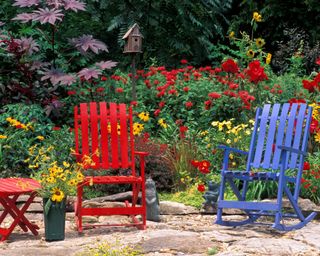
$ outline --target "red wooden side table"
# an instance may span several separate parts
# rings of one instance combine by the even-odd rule
[[[0,217],[0,226],[3,222],[9,213],[13,219],[13,221],[8,228],[0,228],[0,241],[5,241],[13,231],[17,224],[21,227],[23,231],[27,232],[28,228],[34,235],[38,235],[38,231],[39,227],[28,220],[24,214],[30,205],[37,194],[36,190],[40,188],[40,184],[36,181],[32,179],[28,178],[0,178],[0,203],[4,209]],[[23,205],[19,208],[17,207],[16,202],[20,195],[29,195],[29,197]]]

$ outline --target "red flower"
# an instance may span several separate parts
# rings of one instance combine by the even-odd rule
[[[106,81],[107,79],[107,77],[103,76],[101,76],[101,81]]]
[[[188,92],[190,90],[189,87],[184,87],[183,90],[184,92]]]
[[[208,100],[204,102],[205,106],[205,109],[208,110],[211,108],[212,102],[209,100]]]
[[[303,169],[304,170],[310,170],[310,166],[309,162],[304,162]]]
[[[154,80],[154,83],[153,81],[154,85],[157,85],[161,82],[158,80]]]
[[[159,108],[163,108],[165,106],[165,102],[164,101],[160,101],[162,102],[158,102],[160,103],[158,104]]]
[[[103,87],[99,87],[95,90],[98,92],[103,92],[104,90],[104,88]]]
[[[310,133],[314,133],[318,131],[317,130],[319,129],[319,122],[315,119],[313,117],[310,125]]]
[[[193,105],[194,104],[190,101],[189,101],[185,103],[185,107],[188,109],[190,109]]]
[[[260,66],[260,62],[257,60],[250,62],[248,68],[246,71],[246,73],[249,77],[250,82],[252,82],[256,84],[264,80],[268,80],[268,78],[266,74],[264,72],[264,68]]]
[[[71,95],[75,95],[76,93],[76,91],[69,91],[66,93],[70,96]]]
[[[116,92],[119,93],[123,93],[123,88],[116,88]]]
[[[317,58],[315,63],[318,65],[320,65],[320,57]]]
[[[138,105],[137,101],[131,101],[130,105],[135,106],[137,106]]]
[[[191,163],[191,165],[197,168],[199,166],[200,162],[197,160],[192,160]]]
[[[208,96],[214,99],[217,99],[221,97],[221,94],[220,94],[216,92],[212,92],[208,94]]]
[[[185,59],[181,59],[183,60],[180,60],[180,63],[183,65],[187,64],[189,62]]]
[[[209,162],[205,160],[204,160],[200,162],[198,168],[201,173],[205,174],[210,173],[209,166],[210,168],[210,162]]]
[[[161,110],[160,109],[156,109],[154,112],[154,116],[158,116],[160,114]]]
[[[226,60],[228,61],[223,62],[221,66],[223,71],[231,73],[237,73],[239,72],[239,68],[237,64],[234,60],[230,59]]]
[[[314,92],[317,85],[318,84],[314,81],[303,80],[302,83],[303,83],[303,87],[309,91],[311,93],[313,93]]]
[[[59,127],[55,126],[51,129],[55,131],[62,129]]]
[[[199,184],[197,188],[198,191],[202,193],[205,192],[206,188],[204,184]]]
[[[188,129],[189,128],[185,126],[181,126],[179,127],[180,133],[180,137],[181,139],[185,138],[185,133],[186,133]]]

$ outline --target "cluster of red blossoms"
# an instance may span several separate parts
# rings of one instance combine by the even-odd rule
[[[196,160],[192,160],[191,163],[191,165],[198,169],[202,174],[206,174],[210,173],[210,169],[209,171],[210,166],[210,162],[206,160],[200,161]],[[199,192],[203,193],[204,191],[205,193],[206,188],[204,184],[199,184],[197,188]]]
[[[200,161],[196,160],[192,160],[191,162],[192,166],[196,167],[201,173],[206,174],[210,173],[210,169],[209,171],[210,166],[210,162],[206,160]]]
[[[317,168],[317,170],[311,169],[310,164],[307,162],[305,162],[303,167],[304,175],[306,177],[312,177],[317,180],[320,179],[320,167]],[[312,194],[317,192],[319,188],[316,184],[312,184],[312,180],[305,179],[305,178],[301,178],[301,182],[304,188],[307,189],[311,189]]]

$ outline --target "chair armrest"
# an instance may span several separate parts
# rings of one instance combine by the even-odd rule
[[[241,154],[248,155],[248,152],[234,148],[226,146],[227,145],[220,145],[217,147],[226,151],[230,151],[235,152]]]
[[[278,148],[284,151],[286,151],[286,153],[291,152],[289,153],[294,153],[299,154],[305,156],[307,155],[307,153],[298,149],[296,149],[291,147],[279,145]]]
[[[150,154],[147,152],[135,151],[134,154],[140,156],[147,156]]]

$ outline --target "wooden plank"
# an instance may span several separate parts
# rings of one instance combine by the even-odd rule
[[[275,147],[275,151],[273,157],[272,165],[272,169],[277,169],[279,168],[280,160],[280,156],[281,150],[276,146],[281,145],[283,145],[284,141],[284,137],[287,124],[287,118],[290,107],[290,104],[283,104],[280,117],[279,119],[280,121],[278,125],[276,139]]]
[[[257,144],[255,149],[255,153],[254,160],[252,166],[255,168],[259,168],[261,164],[265,141],[266,131],[267,126],[268,122],[269,113],[271,105],[267,104],[269,105],[265,105],[262,111],[262,113],[260,117],[260,124],[258,132]]]
[[[116,103],[109,103],[110,116],[111,134],[111,142],[110,147],[111,145],[111,149],[112,161],[111,159],[112,167],[115,168],[119,168],[119,157],[118,152],[119,148],[118,143],[118,115],[117,111],[118,111]]]
[[[101,102],[99,103],[100,109],[100,122],[101,128],[100,126],[101,140],[101,150],[100,155],[101,153],[101,159],[102,163],[101,167],[105,169],[109,168],[109,138],[108,131],[109,117],[106,103],[105,102]]]
[[[100,167],[100,163],[98,155],[99,155],[99,151],[98,132],[98,122],[97,107],[97,103],[95,102],[90,102],[90,122],[91,142],[91,146],[92,160],[96,163],[94,164],[96,165],[91,168],[97,169]]]
[[[265,149],[263,162],[262,167],[265,168],[270,168],[272,156],[273,156],[273,149],[275,141],[275,137],[277,128],[278,117],[279,119],[280,104],[274,104],[270,118],[268,135],[267,136],[266,144]]]
[[[297,149],[301,149],[302,135],[304,123],[306,115],[306,110],[307,106],[306,104],[303,104],[299,105],[298,113],[296,119],[294,129],[292,132],[293,142],[293,148]],[[289,160],[289,168],[297,168],[297,161],[298,155],[292,152],[291,157]]]
[[[85,103],[81,103],[80,106],[80,113],[81,125],[80,123],[81,129],[81,153],[82,157],[85,155],[89,155],[89,142],[88,125],[89,125],[88,118],[88,113],[87,104]]]
[[[124,104],[119,104],[120,122],[120,138],[121,158],[121,167],[124,168],[128,168],[128,151],[129,153],[128,146],[128,126],[126,109],[126,105]]]

